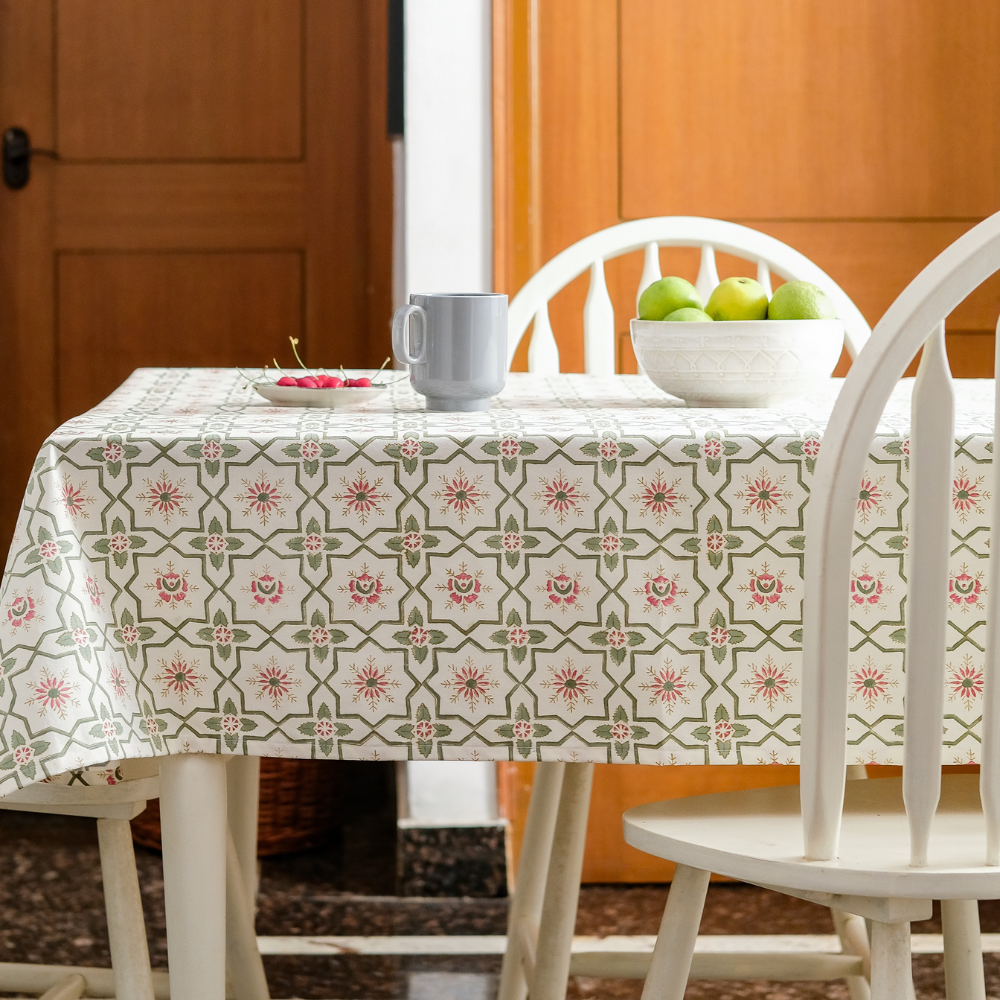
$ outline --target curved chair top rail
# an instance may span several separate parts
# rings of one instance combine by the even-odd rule
[[[527,327],[549,300],[572,280],[597,263],[650,246],[693,246],[718,250],[758,261],[785,280],[807,280],[822,287],[834,302],[838,316],[845,324],[847,348],[852,357],[856,356],[870,335],[870,329],[862,314],[846,293],[824,271],[802,254],[773,237],[741,225],[721,220],[700,217],[664,216],[625,222],[594,233],[560,252],[533,275],[511,302],[508,315],[508,367]]]
[[[895,385],[918,350],[925,347],[913,392],[910,440],[909,539],[907,554],[906,690],[904,712],[904,798],[910,830],[911,866],[927,865],[929,835],[940,792],[943,699],[947,638],[946,617],[948,562],[952,542],[949,516],[955,441],[954,392],[944,347],[944,318],[977,287],[1000,268],[1000,212],[977,225],[934,259],[903,291],[880,320],[844,382],[822,440],[806,514],[807,547],[804,572],[801,791],[806,856],[817,861],[836,858],[844,791],[846,754],[848,658],[851,643],[847,601],[858,487],[878,423]],[[986,821],[985,864],[1000,864],[1000,674],[998,668],[997,616],[1000,609],[1000,559],[992,557],[988,564],[987,625],[982,740],[981,794]]]

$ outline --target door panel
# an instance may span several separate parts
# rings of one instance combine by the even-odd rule
[[[60,165],[56,178],[56,223],[54,242],[58,249],[110,248],[115,249],[223,248],[240,246],[258,248],[301,247],[305,241],[306,180],[304,166],[299,163],[151,164],[90,163]]]
[[[66,419],[88,408],[120,384],[135,368],[145,366],[238,366],[259,368],[278,355],[288,357],[288,337],[302,334],[302,254],[292,251],[279,253],[60,254],[58,260],[58,377],[60,419]]]
[[[63,158],[108,160],[259,159],[299,158],[302,154],[302,62],[303,10],[301,0],[170,0],[169,4],[129,0],[58,0],[56,28],[58,147]]]
[[[731,218],[980,218],[1000,208],[1000,132],[991,126],[1000,112],[1000,8],[991,0],[966,0],[959,18],[950,4],[904,0],[759,0],[751,5],[740,0],[628,0],[621,6],[621,187],[623,216],[633,218],[664,214],[687,214]]]

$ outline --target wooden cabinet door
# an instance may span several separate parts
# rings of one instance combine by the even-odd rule
[[[0,541],[5,551],[31,462],[45,435],[59,423],[95,404],[138,366],[261,366],[274,358],[291,363],[289,336],[297,337],[308,364],[377,366],[388,351],[391,284],[391,150],[385,127],[386,0],[1,0],[0,5],[0,129],[18,125],[29,132],[33,146],[53,150],[58,158],[33,156],[29,185],[15,192],[0,186],[0,347],[6,386],[0,397],[0,462],[6,487],[0,494]]]

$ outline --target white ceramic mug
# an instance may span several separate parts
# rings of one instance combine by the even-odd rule
[[[507,295],[495,293],[411,294],[409,305],[398,308],[393,319],[392,339],[394,355],[399,362],[410,366],[410,380],[415,390],[425,396],[428,409],[446,411],[475,411],[488,409],[491,397],[503,389],[506,375]]]

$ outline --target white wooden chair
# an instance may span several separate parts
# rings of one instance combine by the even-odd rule
[[[182,941],[168,940],[168,953],[174,970],[175,995],[201,995],[203,966],[225,962],[228,995],[244,1000],[269,1000],[266,978],[255,938],[253,893],[256,887],[256,797],[259,760],[255,758],[218,758],[205,755],[184,755],[162,759],[147,758],[113,762],[100,769],[114,777],[94,780],[96,769],[33,784],[0,798],[0,809],[95,818],[97,823],[112,965],[112,969],[0,962],[0,991],[42,995],[40,1000],[77,1000],[82,996],[137,1000],[170,1000],[170,978],[166,972],[151,972],[134,852],[129,821],[143,811],[148,800],[160,797],[160,765],[167,762],[168,788],[173,798],[203,797],[202,809],[173,809],[173,823],[163,829],[164,849],[180,862],[164,872],[168,927],[198,928],[206,910],[218,909],[222,916],[216,945],[208,947],[200,934],[183,935]],[[206,871],[198,858],[201,835],[198,824],[205,814],[226,826],[227,800],[235,832],[229,831],[220,871]],[[212,787],[196,773],[207,763],[209,771],[222,773],[223,782]],[[219,900],[210,899],[212,886],[219,887]],[[232,770],[227,790],[225,771]]]
[[[833,301],[846,329],[846,347],[854,359],[872,333],[865,319],[848,295],[820,268],[793,248],[756,230],[720,220],[696,217],[658,217],[626,222],[592,234],[561,252],[529,279],[510,304],[508,314],[508,366],[527,327],[535,321],[527,356],[530,373],[558,374],[559,358],[548,315],[548,302],[573,279],[590,269],[590,285],[584,309],[585,366],[588,373],[606,374],[615,371],[615,316],[604,277],[604,261],[643,249],[644,265],[636,296],[661,276],[658,251],[661,246],[699,246],[702,255],[695,285],[705,302],[719,280],[714,257],[717,250],[756,261],[757,279],[770,294],[772,273],[786,280],[808,280],[824,289]],[[585,962],[571,955],[593,768],[592,764],[541,763],[536,771],[508,924],[508,936],[497,1000],[562,1000],[568,974],[643,977],[648,959],[643,954],[592,953]],[[727,956],[700,956],[696,973],[701,978],[747,978],[747,970],[762,977],[790,979],[847,977],[853,1000],[867,999],[867,945],[862,921],[834,910],[833,917],[845,954],[790,955],[751,953]],[[854,777],[864,777],[864,768],[854,768]]]
[[[947,634],[946,614],[954,431],[954,393],[945,351],[944,318],[1000,266],[1000,213],[976,226],[927,266],[890,307],[848,374],[824,436],[808,504],[804,592],[803,704],[801,734],[801,786],[711,795],[638,807],[624,814],[625,840],[639,849],[679,862],[642,996],[648,1000],[679,1000],[683,996],[710,870],[836,907],[871,920],[871,993],[874,1000],[912,997],[909,921],[930,917],[932,899],[942,900],[946,989],[950,1000],[985,1000],[977,899],[1000,898],[1000,687],[997,619],[1000,608],[1000,559],[990,559],[981,775],[941,776],[941,756]],[[893,388],[921,345],[923,353],[913,391],[910,450],[908,578],[903,778],[845,782],[849,653],[848,594],[857,491],[876,426]]]
[[[701,247],[701,260],[695,286],[705,302],[719,281],[715,261],[715,251],[722,251],[757,262],[757,278],[770,296],[772,272],[786,280],[807,280],[821,287],[832,298],[839,318],[845,322],[847,349],[853,359],[867,340],[871,330],[861,313],[844,291],[817,265],[789,246],[758,231],[718,219],[679,216],[649,218],[622,223],[590,235],[562,251],[531,277],[511,302],[508,313],[508,367],[528,326],[534,322],[528,353],[528,372],[547,374],[559,373],[559,356],[548,315],[548,302],[573,279],[590,269],[590,285],[583,313],[585,372],[604,375],[615,371],[615,337],[614,312],[604,276],[604,261],[632,252],[644,249],[644,265],[635,301],[647,286],[661,277],[658,248],[666,246]]]

